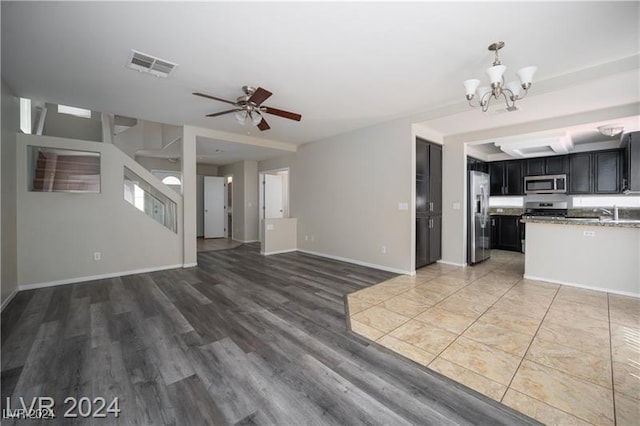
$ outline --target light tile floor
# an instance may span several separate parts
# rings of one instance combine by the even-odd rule
[[[547,424],[640,425],[640,299],[523,279],[524,255],[494,250],[489,260],[475,266],[463,268],[442,264],[433,264],[419,270],[415,277],[401,276],[346,296],[352,331],[431,369]]]

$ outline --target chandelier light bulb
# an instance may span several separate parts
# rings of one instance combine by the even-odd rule
[[[254,111],[250,114],[253,125],[257,126],[262,120],[262,117],[258,112]]]
[[[492,66],[486,69],[490,82],[490,87],[485,86],[479,87],[480,81],[476,79],[468,79],[463,82],[465,89],[465,96],[471,106],[479,106],[472,103],[473,98],[477,98],[478,105],[482,107],[483,112],[487,111],[492,98],[502,98],[505,102],[507,111],[514,111],[518,109],[515,105],[516,101],[525,97],[532,84],[534,74],[537,70],[537,66],[529,66],[518,70],[517,74],[519,81],[511,81],[505,85],[504,75],[506,71],[507,67],[501,63],[498,53],[505,45],[501,40],[488,46],[488,50],[494,52],[495,57]]]
[[[469,100],[473,99],[473,97],[480,83],[480,80],[476,79],[475,79],[464,80],[463,84],[465,88],[467,99]]]
[[[534,73],[536,72],[537,68],[536,66],[531,66],[520,69],[517,73],[520,80],[522,87],[526,90],[531,86],[533,78]]]
[[[490,79],[492,87],[496,87],[502,83],[503,75],[506,70],[506,66],[502,65],[496,65],[487,69],[487,73]]]
[[[243,110],[235,112],[235,116],[236,120],[241,124],[245,124],[247,116],[247,111]]]

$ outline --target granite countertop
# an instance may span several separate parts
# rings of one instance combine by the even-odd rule
[[[524,210],[523,208],[497,207],[491,207],[490,210],[490,215],[511,216],[520,216],[523,214]]]
[[[524,223],[544,223],[548,224],[571,225],[600,226],[610,227],[633,228],[640,229],[640,220],[636,219],[621,219],[617,221],[610,219],[603,220],[596,218],[589,218],[585,217],[577,218],[540,217],[524,216],[521,221]]]

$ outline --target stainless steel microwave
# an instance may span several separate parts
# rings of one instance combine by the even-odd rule
[[[566,193],[567,189],[567,183],[566,174],[562,174],[560,175],[528,176],[524,177],[524,188],[526,194],[539,194],[562,193]]]

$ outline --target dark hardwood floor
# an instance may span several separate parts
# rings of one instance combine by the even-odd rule
[[[279,425],[430,424],[535,424],[532,420],[427,369],[360,338],[345,329],[344,295],[392,277],[390,273],[298,253],[262,257],[256,245],[245,245],[234,249],[200,253],[197,268],[165,271],[21,292],[2,312],[2,407],[9,396],[14,409],[19,397],[50,396],[56,401],[55,420],[17,420],[15,424],[227,425],[275,424]],[[64,419],[64,400],[68,397],[119,398],[120,417]]]

